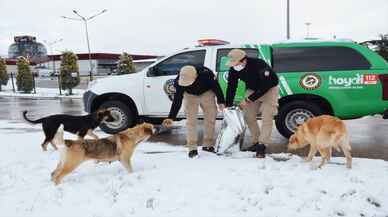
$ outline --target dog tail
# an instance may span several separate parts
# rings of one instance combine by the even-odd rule
[[[64,140],[64,143],[66,147],[71,147],[73,145],[73,141],[71,140]]]
[[[36,120],[32,120],[26,117],[28,116],[25,114],[27,114],[27,110],[26,110],[24,111],[23,112],[23,116],[26,121],[32,124],[35,124],[42,123],[43,119],[43,118]]]

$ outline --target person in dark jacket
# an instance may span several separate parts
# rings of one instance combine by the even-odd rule
[[[240,49],[232,49],[228,55],[229,59],[227,65],[231,67],[228,76],[228,83],[226,95],[226,106],[229,107],[234,105],[234,99],[239,79],[246,83],[246,98],[238,105],[245,110],[244,111],[245,119],[252,136],[253,145],[247,149],[256,152],[256,158],[264,158],[266,146],[271,143],[271,134],[273,126],[273,118],[277,113],[279,93],[278,84],[279,83],[277,75],[265,61],[257,58],[248,58],[245,52]],[[260,130],[257,121],[257,114],[261,111],[262,121],[262,129]]]
[[[175,85],[176,91],[170,111],[169,117],[162,122],[165,127],[170,127],[177,115],[181,107],[184,98],[184,103],[186,118],[187,137],[186,138],[189,151],[189,157],[192,158],[198,155],[197,146],[198,145],[196,128],[197,122],[197,118],[199,107],[202,109],[204,116],[204,130],[203,151],[214,152],[214,138],[215,124],[217,113],[217,105],[220,111],[223,110],[225,102],[223,93],[218,82],[215,78],[214,73],[209,69],[205,67],[196,67],[187,65],[180,70],[179,74],[175,80]],[[217,104],[216,103],[216,97],[217,99]]]

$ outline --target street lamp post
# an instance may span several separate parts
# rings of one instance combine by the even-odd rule
[[[287,22],[286,26],[287,24],[287,40],[291,39],[290,38],[290,0],[287,0],[287,16],[286,14],[287,19],[286,24]]]
[[[53,49],[53,45],[58,43],[62,41],[63,41],[62,37],[61,39],[55,40],[56,41],[49,42],[46,40],[44,40],[44,43],[48,45],[50,50],[50,52],[52,56],[52,62],[54,77],[56,74],[56,68],[54,56]],[[61,88],[60,75],[58,72],[58,83],[59,91],[60,95],[62,95]]]
[[[306,27],[306,38],[309,38],[310,36],[310,25],[313,23],[309,22],[307,22],[305,23]]]
[[[88,26],[88,21],[106,12],[108,10],[106,9],[105,9],[100,12],[94,15],[87,18],[84,18],[86,17],[80,15],[76,10],[73,10],[73,13],[77,15],[77,16],[81,18],[74,18],[70,17],[62,16],[62,18],[72,20],[83,21],[85,26],[86,37],[88,50],[89,68],[89,73],[90,81],[94,80],[93,79],[92,72],[93,70],[91,58],[90,43],[89,39]]]

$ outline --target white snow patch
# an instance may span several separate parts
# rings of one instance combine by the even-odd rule
[[[310,165],[297,156],[286,153],[273,155],[263,160],[254,159],[250,153],[245,153],[238,157],[222,157],[200,151],[200,157],[196,159],[189,159],[184,148],[161,143],[146,143],[140,144],[133,157],[134,173],[130,174],[117,162],[110,164],[96,164],[92,161],[83,164],[64,179],[62,184],[54,186],[50,179],[50,173],[56,166],[60,152],[51,150],[43,153],[40,144],[44,138],[39,125],[33,126],[0,121],[1,158],[0,163],[0,204],[1,216],[34,216],[39,217],[50,216],[82,216],[86,217],[107,216],[174,216],[178,217],[189,216],[296,216],[300,217],[323,216],[375,216],[384,217],[388,215],[388,161],[354,158],[352,170],[344,168],[344,158],[333,158],[331,163],[319,170],[311,170]],[[76,138],[66,133],[65,138]],[[319,157],[314,162],[318,163]]]

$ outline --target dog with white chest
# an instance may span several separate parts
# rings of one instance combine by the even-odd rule
[[[83,140],[63,140],[63,126],[60,127],[55,138],[61,143],[66,145],[56,169],[51,173],[52,180],[55,184],[59,184],[64,177],[78,167],[83,162],[88,160],[109,161],[114,161],[118,160],[126,169],[130,173],[132,172],[131,159],[137,145],[151,137],[155,132],[153,124],[144,123],[105,138],[90,140],[89,139]]]

